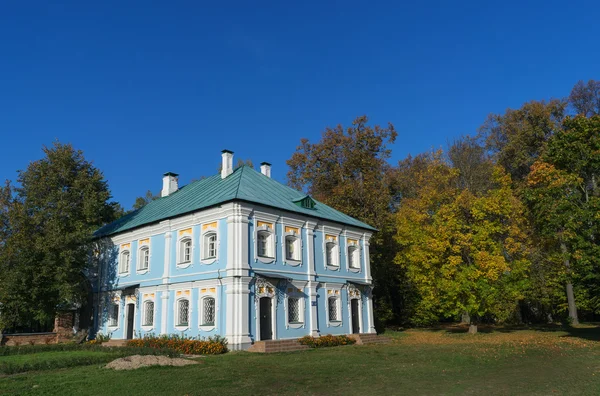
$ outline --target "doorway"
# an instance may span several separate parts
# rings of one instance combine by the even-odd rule
[[[352,333],[356,334],[360,333],[360,327],[359,306],[359,300],[357,299],[352,299],[351,302],[351,313]]]
[[[260,325],[260,340],[272,340],[272,299],[269,297],[263,297],[259,299],[260,303],[259,305]]]
[[[131,304],[127,304],[127,312],[126,310],[127,316],[126,338],[127,339],[133,339],[134,329],[135,304],[129,303]]]

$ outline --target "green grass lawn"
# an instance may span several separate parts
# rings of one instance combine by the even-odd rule
[[[132,395],[214,395],[349,394],[427,394],[470,394],[493,395],[522,394],[553,394],[600,395],[600,327],[591,326],[565,331],[555,328],[545,328],[537,330],[501,329],[485,330],[480,334],[470,336],[455,328],[386,333],[394,338],[391,344],[371,346],[348,346],[279,354],[254,354],[241,352],[200,358],[201,364],[183,367],[153,367],[130,371],[116,371],[104,369],[99,365],[25,373],[0,377],[0,394],[62,395],[66,394],[89,395],[127,394]]]
[[[81,358],[82,357],[96,357],[100,358],[113,356],[115,354],[108,351],[106,352],[99,352],[82,350],[80,351],[69,351],[47,352],[32,354],[18,355],[6,356],[0,357],[0,363],[8,363],[12,364],[29,363],[50,362]]]

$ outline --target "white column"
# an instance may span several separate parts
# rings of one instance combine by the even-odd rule
[[[317,291],[316,289],[318,284],[317,282],[309,281],[307,286],[309,290],[309,320],[310,336],[316,337],[320,335],[317,319]]]
[[[171,264],[171,258],[172,238],[172,234],[170,230],[165,233],[165,249],[163,275],[163,284],[169,283],[170,272]]]
[[[307,273],[309,277],[309,280],[312,280],[316,273],[315,262],[314,257],[315,253],[314,244],[314,229],[317,224],[307,221],[305,225],[306,233],[305,232],[306,238],[307,264]]]
[[[369,241],[371,234],[364,234],[363,239],[364,248],[363,251],[363,263],[365,270],[365,280],[369,283],[372,281],[370,264],[370,260]]]
[[[159,292],[161,293],[161,327],[160,334],[167,334],[167,329],[169,306],[168,302],[169,296],[169,290]]]
[[[373,297],[372,288],[371,287],[367,296],[368,306],[368,333],[376,333],[374,322],[373,306],[373,302],[372,295]]]

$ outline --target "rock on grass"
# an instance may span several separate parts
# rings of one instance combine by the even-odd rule
[[[132,370],[144,367],[157,365],[164,366],[182,366],[194,364],[198,364],[200,362],[182,358],[170,358],[166,356],[140,355],[133,355],[114,360],[106,365],[105,368],[120,370]]]

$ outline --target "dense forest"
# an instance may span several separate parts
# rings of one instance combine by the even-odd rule
[[[594,320],[600,316],[600,124],[600,81],[577,82],[568,98],[527,102],[519,108],[487,116],[479,130],[451,142],[446,149],[436,149],[390,164],[392,146],[399,135],[393,125],[371,125],[366,115],[356,118],[349,127],[326,128],[319,142],[302,141],[288,161],[288,185],[305,191],[321,201],[378,228],[370,245],[376,316],[379,329],[388,325],[423,326],[442,321],[468,321],[474,333],[479,323],[577,323],[581,320]],[[70,145],[56,142],[52,147],[44,147],[45,157],[20,171],[16,186],[8,181],[0,190],[0,328],[40,328],[51,322],[58,307],[84,305],[88,294],[86,279],[92,249],[90,243],[93,231],[125,213],[119,204],[111,201],[110,191],[102,173]],[[135,201],[136,210],[157,197],[150,191]],[[252,164],[248,159],[237,164]]]
[[[558,322],[576,324],[581,320],[597,319],[600,312],[600,191],[598,187],[600,172],[600,81],[577,82],[568,98],[526,102],[519,108],[488,116],[479,129],[450,143],[445,150],[436,150],[409,157],[393,165],[389,163],[391,148],[398,135],[393,125],[371,126],[365,116],[359,117],[348,127],[326,128],[319,142],[302,141],[289,161],[288,183],[293,187],[303,189],[323,202],[377,227],[379,231],[371,240],[372,270],[375,284],[376,314],[380,327],[391,324],[417,326],[443,321],[466,321],[472,324],[471,331],[476,331],[478,323],[541,323]]]

